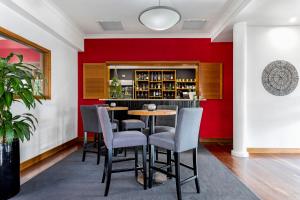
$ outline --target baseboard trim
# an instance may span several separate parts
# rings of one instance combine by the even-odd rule
[[[50,157],[63,150],[67,148],[78,144],[78,138],[75,138],[54,148],[51,149],[41,154],[23,162],[20,165],[20,170],[21,172],[38,163]]]
[[[247,148],[247,151],[250,153],[263,153],[265,154],[269,153],[288,154],[300,154],[300,148]]]
[[[232,144],[233,142],[234,141],[230,138],[231,139],[226,138],[200,138],[200,143],[217,143]]]
[[[233,142],[233,140],[232,139],[224,138],[200,138],[200,143],[217,143],[232,144]],[[89,136],[88,139],[89,143],[90,142],[94,140],[94,137]],[[81,142],[83,142],[83,137],[81,136],[82,137],[78,137],[78,141]]]

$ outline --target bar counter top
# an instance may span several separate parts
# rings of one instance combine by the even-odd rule
[[[198,100],[186,99],[98,99],[101,101],[206,101],[206,99],[200,99],[202,100],[196,99]]]

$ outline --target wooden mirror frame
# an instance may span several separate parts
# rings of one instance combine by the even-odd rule
[[[29,41],[29,40],[10,31],[2,27],[0,27],[0,36],[3,36],[20,43],[38,50],[39,51],[43,54],[43,68],[44,82],[43,86],[44,96],[45,99],[51,99],[51,51],[33,42]],[[37,98],[43,98],[41,97],[37,96],[39,97]]]

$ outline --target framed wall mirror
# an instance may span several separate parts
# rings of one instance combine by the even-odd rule
[[[23,55],[23,62],[28,64],[33,65],[39,69],[40,73],[34,74],[35,78],[33,82],[34,93],[36,97],[41,98],[42,96],[47,99],[51,99],[51,51],[18,35],[9,31],[9,30],[0,27],[0,57],[7,57],[11,53],[19,54]],[[13,57],[11,62],[18,62],[17,57]]]

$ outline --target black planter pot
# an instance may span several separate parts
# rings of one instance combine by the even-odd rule
[[[1,144],[0,142],[0,200],[3,200],[8,199],[16,195],[20,190],[20,155],[19,140],[14,140],[12,144]]]

